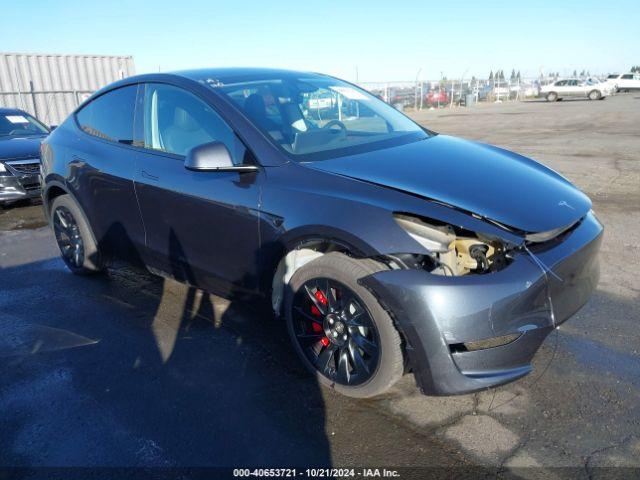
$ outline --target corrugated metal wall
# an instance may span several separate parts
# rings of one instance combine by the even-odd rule
[[[112,82],[135,74],[133,56],[72,55],[42,54],[0,53],[0,107],[14,107],[23,109],[37,117],[46,124],[56,125],[62,122],[71,111],[93,92]]]

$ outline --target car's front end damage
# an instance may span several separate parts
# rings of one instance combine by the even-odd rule
[[[403,337],[408,364],[423,392],[434,396],[466,393],[510,382],[531,372],[531,360],[549,333],[584,305],[598,282],[597,256],[603,229],[593,213],[591,200],[561,175],[526,157],[495,147],[436,134],[426,140],[363,154],[314,162],[309,167],[331,175],[334,186],[350,181],[340,214],[330,218],[338,232],[344,230],[367,242],[358,255],[378,261],[381,269],[359,280],[388,312]],[[313,185],[321,190],[325,178],[316,175]],[[332,211],[329,199],[319,202]],[[315,223],[325,225],[329,221],[319,217]]]
[[[41,197],[40,154],[40,145],[45,136],[44,134],[34,134],[24,135],[16,134],[6,135],[0,129],[0,204],[9,204],[20,200],[35,199]],[[10,125],[23,125],[22,121],[27,121],[27,116],[17,113],[9,115],[0,110],[0,127],[3,118],[17,118],[20,123]]]
[[[40,159],[36,157],[34,158],[26,158],[0,160],[0,203],[7,204],[16,201],[27,199],[39,198],[41,193],[40,170]]]
[[[393,316],[404,337],[410,366],[422,391],[433,396],[466,393],[506,383],[518,379],[531,371],[531,360],[547,335],[584,305],[598,282],[598,254],[603,228],[591,211],[571,225],[541,234],[523,235],[520,243],[506,242],[441,225],[430,226],[425,222],[413,222],[409,216],[397,216],[396,220],[409,234],[431,251],[430,255],[389,255],[387,259],[392,268],[364,278],[360,281],[373,292]]]

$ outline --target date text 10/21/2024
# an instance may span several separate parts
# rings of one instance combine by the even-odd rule
[[[397,470],[382,468],[342,469],[344,468],[311,468],[303,470],[299,470],[291,468],[268,468],[264,469],[233,469],[233,477],[286,477],[293,478],[297,477],[316,478],[345,478],[349,477],[354,478],[399,478],[400,474]]]

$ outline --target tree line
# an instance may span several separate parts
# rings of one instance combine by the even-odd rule
[[[506,78],[503,70],[499,70],[494,73],[491,69],[489,76],[489,81],[505,81]],[[519,70],[517,72],[513,68],[510,77],[510,83],[516,83],[521,81],[521,74]]]

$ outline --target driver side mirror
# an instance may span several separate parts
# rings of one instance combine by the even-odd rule
[[[185,168],[194,171],[233,171],[237,172],[254,171],[258,170],[257,166],[253,165],[235,165],[232,160],[231,154],[227,148],[222,142],[216,141],[197,146],[188,151],[185,160]]]

